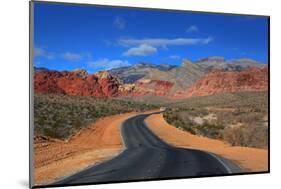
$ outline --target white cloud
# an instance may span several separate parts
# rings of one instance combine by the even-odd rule
[[[198,27],[196,25],[192,25],[188,28],[187,28],[186,32],[190,33],[197,32],[199,31]]]
[[[109,70],[115,68],[123,67],[131,65],[127,60],[110,60],[106,58],[101,58],[103,59],[99,59],[95,61],[90,61],[88,62],[88,66],[95,69],[96,70]]]
[[[180,59],[180,56],[176,55],[170,55],[169,58],[172,59]]]
[[[34,55],[35,57],[44,56],[46,52],[43,48],[35,47],[34,50]]]
[[[45,57],[49,59],[53,59],[55,58],[55,54],[51,52],[49,52],[43,48],[35,47],[34,50],[34,56],[37,57]]]
[[[120,30],[125,28],[126,24],[125,20],[121,17],[119,16],[117,16],[114,20],[113,24],[117,29],[121,29]]]
[[[63,54],[62,53],[62,58],[69,61],[77,61],[81,60],[81,55],[76,53],[73,53],[67,52]]]
[[[142,44],[137,47],[133,47],[129,49],[125,52],[122,54],[125,56],[146,56],[151,55],[157,53],[157,48],[154,47],[146,44]]]
[[[187,45],[206,44],[207,44],[214,40],[213,39],[212,37],[209,37],[205,38],[176,38],[172,39],[160,38],[155,38],[137,39],[132,39],[134,38],[126,39],[119,39],[119,44],[126,47],[133,46],[138,46],[144,44],[149,45],[155,47],[163,47],[170,46]]]

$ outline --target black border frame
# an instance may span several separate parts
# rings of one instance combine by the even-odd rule
[[[241,14],[237,13],[229,13],[206,11],[198,11],[186,10],[170,9],[158,8],[136,7],[131,6],[109,5],[96,4],[84,3],[76,3],[62,2],[50,1],[34,0],[30,0],[29,3],[29,68],[30,66],[29,73],[29,188],[42,188],[65,187],[74,186],[93,185],[102,184],[125,183],[137,182],[148,181],[154,181],[171,180],[180,179],[201,178],[222,177],[229,176],[250,175],[265,174],[270,173],[270,16],[268,15]],[[227,174],[223,174],[206,176],[176,177],[167,178],[151,179],[141,179],[122,181],[96,182],[91,183],[71,184],[60,184],[38,185],[33,185],[33,148],[33,131],[34,127],[32,122],[33,110],[33,97],[34,93],[32,88],[33,86],[33,60],[34,36],[33,29],[34,14],[34,10],[33,10],[35,2],[39,3],[52,4],[68,5],[81,6],[91,6],[103,8],[124,8],[128,9],[149,10],[167,11],[180,12],[190,13],[213,14],[225,15],[236,16],[248,16],[263,17],[267,18],[268,32],[268,53],[268,102],[268,171],[247,172]]]

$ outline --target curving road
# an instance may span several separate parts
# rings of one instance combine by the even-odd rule
[[[240,172],[239,168],[231,162],[223,158],[208,152],[190,149],[178,148],[167,144],[150,131],[144,124],[144,119],[151,114],[145,114],[132,117],[124,122],[121,130],[123,142],[126,147],[122,153],[116,157],[103,163],[94,166],[55,183],[53,185],[69,184],[71,185],[78,184],[114,182],[155,179],[190,177],[218,175],[223,175]]]

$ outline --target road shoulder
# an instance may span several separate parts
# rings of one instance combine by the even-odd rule
[[[110,159],[118,155],[124,149],[120,133],[120,127],[125,120],[139,114],[139,113],[132,112],[118,115],[109,116],[101,119],[87,128],[81,130],[67,141],[61,141],[48,138],[39,138],[34,141],[35,145],[34,154],[35,158],[34,179],[36,185],[44,185],[52,183],[65,177],[69,176],[105,160]]]
[[[206,137],[197,136],[181,130],[175,127],[168,124],[164,119],[162,114],[154,114],[146,118],[145,122],[149,129],[152,131],[163,140],[172,145],[179,147],[186,148],[190,148],[197,149],[217,154],[225,158],[230,160],[239,165],[243,172],[255,172],[268,171],[268,151],[263,149],[252,148],[244,147],[233,147],[219,140],[210,139]]]

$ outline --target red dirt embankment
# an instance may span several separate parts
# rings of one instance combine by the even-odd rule
[[[148,117],[145,121],[149,128],[163,140],[170,144],[180,147],[187,148],[192,148],[211,152],[222,156],[234,162],[239,165],[243,172],[253,172],[268,171],[268,150],[254,148],[244,147],[234,147],[224,143],[223,141],[208,138],[194,135],[170,125],[165,121],[162,114],[156,114]]]

